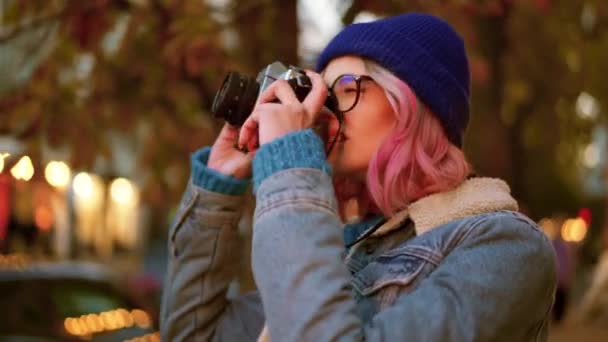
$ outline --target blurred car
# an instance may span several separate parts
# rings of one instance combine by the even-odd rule
[[[127,292],[125,287],[120,285],[117,274],[107,267],[99,264],[87,262],[54,262],[32,263],[18,262],[13,265],[0,262],[0,307],[3,312],[0,321],[0,341],[122,341],[153,333],[157,326],[155,310],[150,303],[143,303]]]

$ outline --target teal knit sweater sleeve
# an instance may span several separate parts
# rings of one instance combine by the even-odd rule
[[[261,146],[256,155],[253,161],[253,169],[254,191],[256,191],[260,184],[266,179],[272,175],[283,170],[294,168],[315,168],[324,171],[331,176],[331,168],[326,160],[326,155],[323,142],[317,134],[311,129],[307,129],[289,133],[283,136]]]
[[[331,176],[331,168],[327,162],[323,143],[316,133],[310,129],[306,129],[288,134],[262,146],[258,151],[253,162],[253,177],[255,190],[267,178],[273,174],[291,168],[314,168],[324,171]],[[251,179],[240,179],[222,174],[207,167],[208,160],[212,147],[205,147],[191,154],[191,168],[192,180],[195,185],[207,190],[228,195],[242,195],[251,183]]]
[[[191,172],[192,182],[196,185],[206,190],[227,195],[243,195],[252,181],[249,179],[239,179],[234,177],[228,176],[207,167],[207,164],[211,150],[211,147],[206,147],[194,152],[191,156]]]

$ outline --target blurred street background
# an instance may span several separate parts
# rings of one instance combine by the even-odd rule
[[[253,76],[273,60],[312,69],[322,47],[345,25],[409,11],[422,11],[437,14],[453,24],[465,39],[471,65],[473,91],[471,120],[464,148],[477,174],[506,179],[523,212],[539,223],[554,245],[558,261],[559,285],[549,341],[608,341],[608,49],[608,2],[604,0],[450,0],[439,1],[337,0],[0,0],[0,305],[16,317],[0,325],[0,337],[47,336],[53,339],[121,340],[142,336],[157,341],[159,299],[166,270],[167,233],[189,175],[189,154],[201,147],[211,144],[223,122],[210,114],[212,100],[226,73],[233,70]],[[247,260],[248,248],[244,246],[243,269],[233,291],[243,291],[253,286]],[[241,223],[241,236],[247,247],[250,222]]]

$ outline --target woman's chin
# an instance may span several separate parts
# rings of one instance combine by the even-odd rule
[[[340,169],[340,166],[338,162],[337,161],[336,155],[332,153],[332,154],[329,155],[326,160],[327,160],[328,164],[332,167],[334,174],[336,171],[336,170]]]
[[[342,176],[342,171],[339,165],[338,165],[330,160],[328,160],[328,162],[331,167],[332,171],[332,175],[334,176],[338,176],[338,177]]]
[[[345,179],[349,179],[353,181],[364,182],[366,178],[364,173],[359,172],[361,171],[354,171],[345,167],[346,166],[335,163],[329,163],[332,168],[332,173],[334,177]]]
[[[327,160],[332,169],[332,172],[334,176],[344,176],[348,175],[347,168],[345,170],[345,165],[336,158],[335,155],[330,155],[330,156]]]

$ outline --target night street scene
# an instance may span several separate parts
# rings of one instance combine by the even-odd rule
[[[608,341],[608,14],[608,2],[601,0],[456,0],[432,1],[324,0],[60,0],[38,1],[0,0],[0,308],[0,341],[301,341],[349,340],[391,341]]]

